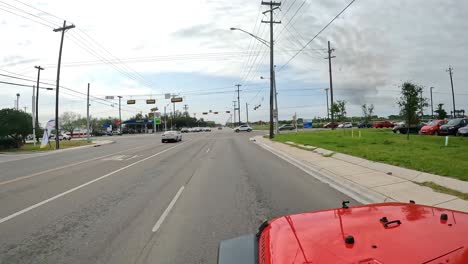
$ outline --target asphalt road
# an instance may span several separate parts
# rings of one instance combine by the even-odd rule
[[[179,143],[161,144],[159,135],[112,137],[117,141],[113,144],[67,151],[45,156],[32,156],[25,159],[0,163],[0,263],[207,263],[216,263],[218,241],[256,231],[261,222],[281,215],[341,206],[341,200],[353,200],[333,189],[253,143],[249,139],[255,132],[237,134],[227,129],[208,133],[184,134],[184,140]]]

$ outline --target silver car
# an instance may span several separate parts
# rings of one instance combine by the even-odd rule
[[[182,141],[182,135],[180,131],[167,131],[163,133],[162,136],[161,142],[163,143],[170,142],[170,141],[175,142]]]

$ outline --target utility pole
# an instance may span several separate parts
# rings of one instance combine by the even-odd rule
[[[238,102],[238,119],[239,125],[238,123],[239,127],[241,125],[240,110],[240,88],[241,84],[237,84],[234,86],[237,86]]]
[[[434,87],[430,87],[430,91],[431,103],[431,118],[434,119],[434,115],[433,104],[433,95],[432,91]]]
[[[270,23],[270,41],[269,45],[270,49],[270,118],[269,137],[270,139],[274,138],[273,124],[274,120],[274,111],[273,107],[274,103],[274,81],[275,83],[274,76],[274,40],[273,33],[274,35],[273,28],[274,24],[280,24],[280,21],[274,21],[274,15],[273,11],[281,6],[281,2],[277,2],[269,1],[271,2],[262,1],[260,5],[269,5],[270,9],[262,13],[264,14],[270,12],[270,20],[266,21],[262,20],[261,23]]]
[[[333,108],[333,103],[334,105],[333,96],[333,87],[332,76],[332,72],[331,59],[337,57],[331,55],[334,50],[335,49],[331,49],[330,41],[328,41],[328,57],[325,59],[328,59],[329,63],[329,73],[330,91],[330,96],[331,102],[330,106],[332,110]],[[334,115],[333,111],[330,111],[331,117],[331,121],[333,124],[334,120]],[[333,127],[332,125],[332,129],[334,129]]]
[[[234,111],[233,115],[234,113],[233,117],[234,115],[234,122],[233,122],[235,125],[236,121],[236,102],[238,101],[233,101]]]
[[[276,79],[276,65],[274,65],[273,79],[274,91],[274,111],[275,129],[275,134],[278,134],[279,132],[279,118],[278,107],[277,98],[278,92],[277,94]]]
[[[168,105],[164,106],[164,131],[167,131],[167,117],[166,110],[167,106]]]
[[[122,96],[118,96],[119,100],[119,133],[122,133],[122,126],[121,111],[121,100]]]
[[[175,122],[174,118],[175,120],[175,101],[173,104],[173,114],[171,124],[171,130],[173,130],[173,127]]]
[[[40,66],[35,66],[34,68],[38,69],[37,81],[36,88],[36,93],[35,110],[36,115],[35,117],[35,121],[37,126],[39,126],[38,117],[38,109],[39,91],[40,73],[41,70],[43,70],[45,69]]]
[[[247,125],[249,123],[248,112],[248,104],[246,101],[246,119]]]
[[[87,94],[87,141],[88,143],[91,142],[90,139],[90,131],[89,133],[90,128],[90,124],[89,109],[90,104],[89,103],[90,86],[90,83],[88,83]]]
[[[56,139],[55,137],[56,145],[56,149],[59,149],[60,145],[59,144],[59,91],[60,74],[61,64],[61,59],[63,47],[64,34],[66,30],[71,29],[76,27],[73,24],[68,26],[66,25],[66,21],[64,21],[63,26],[63,27],[55,29],[52,30],[55,32],[61,32],[61,39],[59,52],[58,63],[57,71],[56,86],[56,96],[55,117],[55,121]]]
[[[327,113],[327,120],[329,120],[330,116],[329,105],[328,98],[328,94],[329,88],[325,88],[326,96]]]
[[[449,67],[450,68],[446,71],[449,72],[451,84],[452,93],[453,105],[453,118],[457,117],[456,116],[456,112],[455,101],[454,93],[453,78],[452,79],[453,73],[453,69],[450,65]]]
[[[420,97],[420,108],[421,106],[420,113],[422,119],[423,117],[423,88],[421,88]]]
[[[19,99],[20,95],[18,92],[16,95],[17,98],[16,103],[16,110],[19,111]]]

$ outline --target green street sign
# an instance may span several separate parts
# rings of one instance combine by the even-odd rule
[[[155,124],[158,125],[162,124],[161,123],[161,118],[155,118],[154,121],[155,119]]]

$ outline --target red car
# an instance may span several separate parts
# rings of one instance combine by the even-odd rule
[[[342,208],[284,216],[264,223],[259,229],[258,233],[228,240],[221,241],[218,253],[218,264],[231,264],[238,263],[251,264],[318,263],[354,263],[358,264],[407,263],[444,263],[457,264],[468,263],[468,213],[411,203],[400,203],[396,202],[348,207],[344,201]]]
[[[440,126],[444,125],[447,122],[444,120],[434,120],[429,123],[421,128],[419,132],[420,135],[438,135]]]
[[[328,122],[330,123],[326,123],[324,126],[324,128],[337,128],[339,124],[335,122]]]
[[[377,121],[379,122],[374,122],[373,125],[374,128],[393,128],[395,126],[392,122],[388,121]]]

